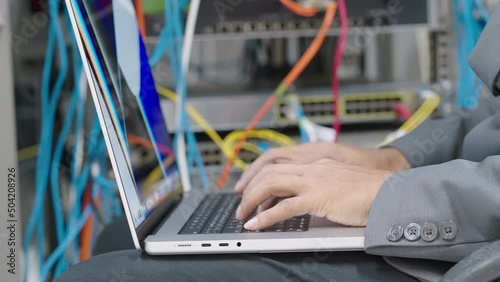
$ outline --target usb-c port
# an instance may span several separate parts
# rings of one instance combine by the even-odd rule
[[[207,243],[205,243],[201,245],[203,246],[201,247],[211,247],[211,244]]]
[[[220,243],[219,246],[222,247],[227,247],[230,245],[227,243]]]

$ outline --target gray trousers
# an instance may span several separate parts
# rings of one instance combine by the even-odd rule
[[[141,251],[134,250],[132,241],[125,219],[121,218],[107,227],[99,238],[94,251],[94,257],[72,267],[56,280],[57,282],[68,281],[116,282],[139,281],[307,281],[417,281],[389,266],[381,257],[368,255],[363,252],[326,252],[304,253],[260,254],[200,255],[172,256],[150,256]]]

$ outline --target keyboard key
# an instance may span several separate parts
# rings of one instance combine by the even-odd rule
[[[244,229],[243,232],[244,233],[261,233],[265,231],[262,230],[256,230],[256,231]]]
[[[281,228],[271,227],[263,230],[265,231],[263,232],[283,232],[284,230],[284,228]]]
[[[222,231],[222,233],[241,233],[242,229],[242,226],[229,226],[225,227]]]

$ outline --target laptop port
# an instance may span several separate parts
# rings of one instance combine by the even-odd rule
[[[201,247],[211,247],[211,244],[207,243],[205,243],[201,245],[203,246]]]
[[[220,243],[219,246],[222,247],[227,247],[230,245],[227,243]]]

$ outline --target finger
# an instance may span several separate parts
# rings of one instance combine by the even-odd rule
[[[270,208],[275,205],[278,200],[278,198],[274,197],[272,197],[268,199],[257,208],[257,214],[258,214]]]
[[[272,177],[273,175],[277,175],[281,174],[286,175],[292,175],[301,176],[303,172],[303,168],[294,164],[270,164],[263,167],[251,180],[246,186],[245,189],[251,189],[260,182],[267,177]]]
[[[278,148],[276,149],[272,149],[268,151],[255,160],[243,174],[238,182],[235,187],[235,191],[238,193],[241,193],[251,180],[265,165],[274,163],[274,160],[280,159],[280,162],[286,162],[287,156],[287,152],[288,148]]]
[[[300,190],[304,188],[301,177],[293,175],[270,175],[263,180],[251,189],[245,190],[239,207],[236,214],[236,217],[241,220],[245,219],[255,211],[257,207],[271,197],[281,197],[279,198],[294,196],[298,194]]]
[[[244,225],[244,228],[250,230],[261,230],[271,226],[279,222],[287,220],[293,217],[303,215],[309,213],[310,208],[307,202],[302,199],[299,199],[299,197],[293,197],[281,201],[273,207],[261,213],[260,213],[250,220]]]

